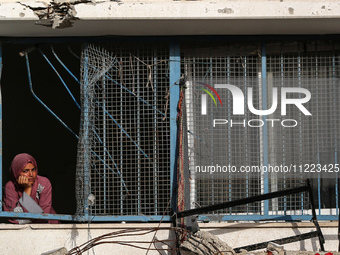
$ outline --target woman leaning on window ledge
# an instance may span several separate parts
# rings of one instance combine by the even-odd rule
[[[11,164],[10,171],[12,179],[5,186],[3,203],[4,201],[4,211],[39,213],[56,214],[52,206],[52,187],[48,178],[38,175],[38,170],[36,160],[30,155],[26,153],[22,153],[15,156]],[[60,223],[56,220],[37,220],[17,219],[19,220],[10,219],[10,222],[22,224],[33,222],[31,223]]]

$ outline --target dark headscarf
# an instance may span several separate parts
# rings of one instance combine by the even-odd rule
[[[35,159],[30,155],[26,153],[22,153],[15,156],[11,164],[10,171],[11,174],[14,182],[16,182],[16,181],[20,175],[21,172],[28,163],[30,163],[34,165],[37,169],[37,164]]]

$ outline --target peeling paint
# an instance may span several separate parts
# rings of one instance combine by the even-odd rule
[[[294,8],[290,7],[288,8],[289,14],[293,15],[294,13]]]
[[[32,10],[39,18],[37,24],[52,27],[51,29],[72,27],[73,21],[79,19],[76,17],[76,13],[74,5],[82,3],[87,3],[92,1],[86,0],[79,0],[81,1],[65,2],[50,2],[49,4],[43,3],[46,7],[34,7],[18,2],[22,5]]]
[[[230,8],[225,8],[223,9],[218,9],[218,13],[230,14],[234,13],[234,10]]]

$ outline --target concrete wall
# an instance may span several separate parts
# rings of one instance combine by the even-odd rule
[[[0,224],[0,254],[5,255],[10,255],[15,254],[26,255],[39,254],[64,247],[68,250],[80,245],[91,239],[101,235],[119,231],[123,229],[133,230],[139,228],[147,229],[160,227],[167,228],[171,226],[167,224],[124,224],[62,224],[56,225],[40,224],[22,225]],[[201,230],[206,231],[217,236],[229,245],[234,248],[250,244],[272,240],[308,232],[315,230],[314,225],[308,222],[302,223],[204,223],[200,224]],[[89,252],[83,254],[146,254],[146,250],[138,249],[127,246],[116,244],[104,244],[96,246]],[[337,222],[320,222],[323,234],[326,240],[325,247],[326,251],[337,251],[338,247],[337,232]],[[173,239],[173,235],[167,230],[158,230],[155,236],[154,232],[146,235],[137,235],[138,231],[132,236],[109,240],[143,241],[150,242],[154,236],[159,240],[166,240]],[[285,245],[285,250],[318,251],[319,247],[319,243],[317,238],[306,240]],[[155,251],[151,251],[147,254],[160,254]],[[165,245],[159,245],[158,248],[165,248]],[[149,247],[147,242],[144,247]]]
[[[114,35],[233,35],[256,34],[335,34],[340,32],[339,22],[340,16],[340,6],[338,1],[318,1],[312,0],[306,1],[287,1],[283,0],[223,1],[219,0],[209,1],[172,1],[168,0],[158,1],[154,0],[134,1],[130,0],[114,1],[92,1],[88,3],[79,3],[82,1],[72,1],[66,18],[72,22],[68,25],[59,27],[55,22],[60,20],[57,14],[58,10],[66,7],[57,4],[51,5],[51,1],[24,1],[2,0],[0,7],[0,36],[91,36]],[[45,10],[37,9],[38,7],[45,8]]]

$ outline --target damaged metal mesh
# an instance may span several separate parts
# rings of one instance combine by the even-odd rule
[[[279,102],[276,111],[267,118],[276,120],[267,125],[267,137],[263,137],[263,128],[259,127],[262,117],[254,114],[248,109],[248,87],[253,89],[252,101],[254,109],[263,109],[262,72],[262,43],[250,42],[239,43],[233,42],[209,44],[203,43],[182,45],[183,70],[187,78],[187,110],[189,141],[189,157],[191,173],[191,195],[192,207],[205,206],[252,196],[266,192],[272,192],[304,185],[305,178],[312,178],[313,188],[318,205],[320,214],[337,214],[332,208],[337,208],[337,179],[336,170],[339,133],[337,129],[340,120],[338,112],[339,106],[339,43],[332,41],[313,41],[309,42],[267,42],[266,47],[267,110],[271,107],[273,100],[273,87],[277,87]],[[304,193],[270,200],[268,208],[261,202],[225,209],[213,214],[229,214],[250,215],[310,215],[309,197]],[[262,173],[255,174],[239,171],[241,167],[254,166],[263,166],[266,157],[270,166],[286,166],[307,167],[311,170],[312,165],[333,166],[333,178],[315,174],[312,176],[301,173],[295,175],[270,173],[266,176]],[[312,100],[305,105],[313,116],[306,116],[293,105],[287,105],[287,114],[283,117],[280,104],[281,90],[283,88],[305,88],[311,92]],[[245,98],[243,115],[233,115],[234,106],[232,94],[226,89],[217,89],[216,95],[208,85],[213,87],[217,84],[233,84],[241,90]],[[288,122],[281,123],[285,119],[295,119],[298,125],[294,128],[285,127]],[[223,173],[210,173],[224,167]],[[227,171],[235,166],[236,172]],[[221,102],[216,98],[219,94]],[[289,93],[288,98],[294,97]],[[294,95],[297,99],[300,95]],[[205,108],[202,102],[206,102]]]
[[[111,43],[98,45],[85,45],[82,54],[81,64],[82,72],[82,105],[81,134],[78,149],[77,180],[77,213],[81,215],[88,209],[90,215],[162,215],[165,210],[169,200],[170,185],[169,120],[167,116],[167,92],[169,87],[168,66],[168,50],[158,46],[138,44],[124,45]],[[87,208],[86,200],[89,194],[93,194],[95,198],[94,204]]]

